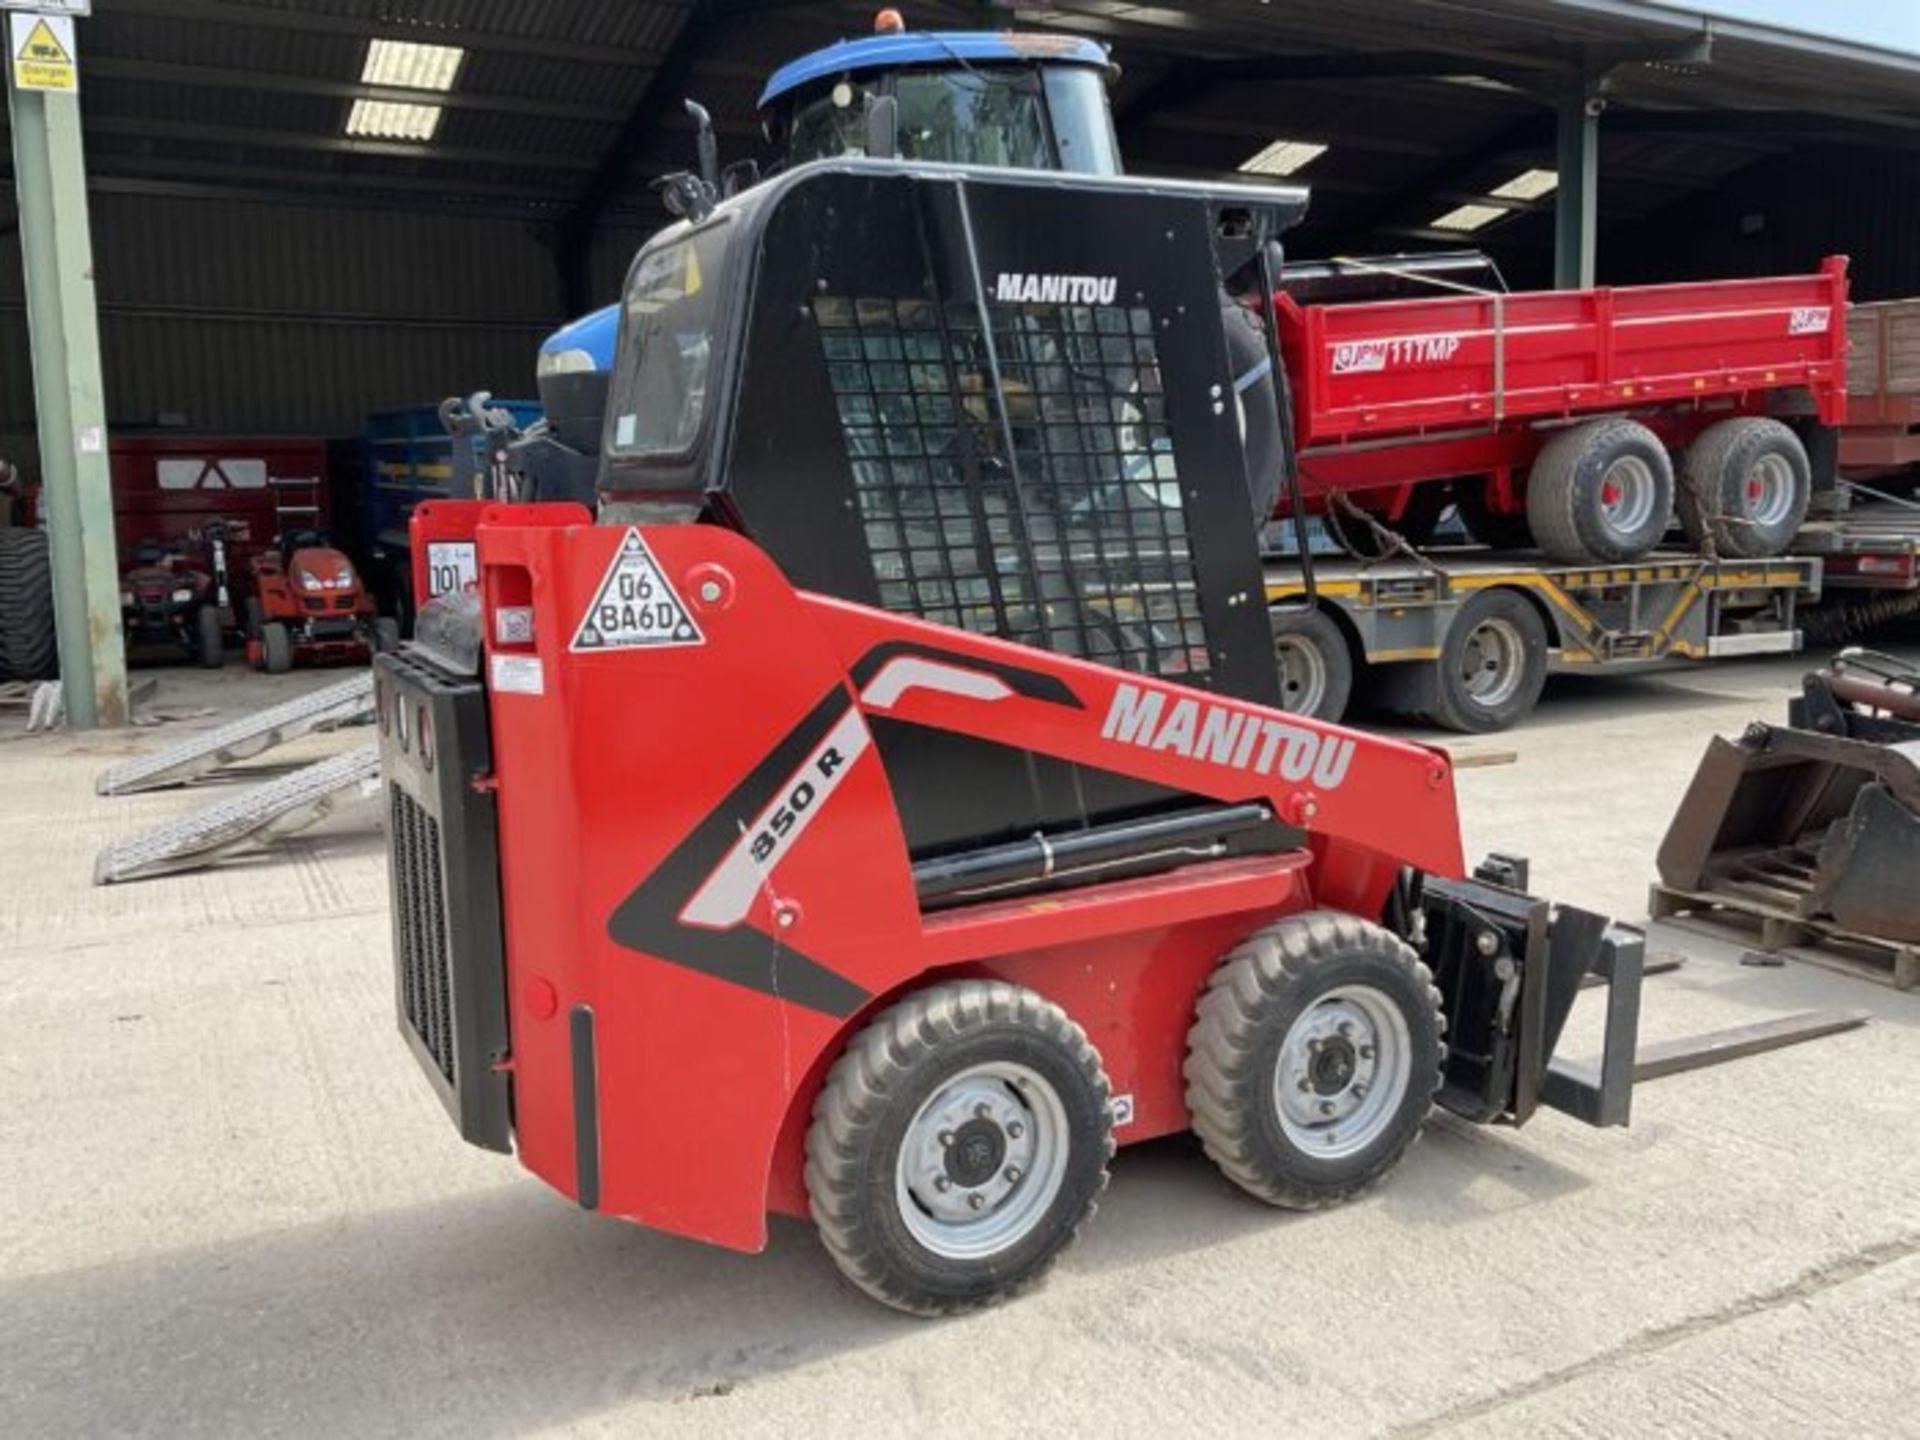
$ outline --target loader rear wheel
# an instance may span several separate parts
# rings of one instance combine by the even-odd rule
[[[264,668],[269,674],[281,674],[291,670],[293,661],[292,641],[289,630],[283,622],[274,621],[265,623],[261,628],[261,640]]]
[[[46,532],[29,528],[0,528],[0,680],[33,681],[51,679],[57,672],[57,650],[50,556]]]
[[[893,1308],[918,1315],[952,1315],[998,1301],[1038,1280],[1091,1216],[1113,1152],[1108,1083],[1097,1052],[1065,1011],[1031,991],[1002,982],[969,980],[936,985],[885,1010],[854,1038],[822,1086],[807,1138],[805,1175],[813,1216],[831,1257],[853,1285]]]
[[[1591,422],[1562,431],[1542,448],[1528,477],[1526,491],[1527,517],[1535,542],[1553,558],[1568,564],[1609,563],[1636,559],[1652,550],[1665,534],[1673,516],[1674,480],[1671,459],[1658,436],[1636,421],[1615,418]]]
[[[1283,710],[1327,721],[1338,721],[1346,711],[1354,680],[1354,661],[1344,634],[1331,618],[1318,609],[1277,609],[1270,612]]]
[[[1762,558],[1780,554],[1788,547],[1805,518],[1812,490],[1810,461],[1799,437],[1783,422],[1765,417],[1745,417],[1719,422],[1703,432],[1688,450],[1675,504],[1682,528],[1693,543],[1723,557]]]
[[[1186,1095],[1194,1131],[1226,1177],[1257,1198],[1285,1209],[1316,1209],[1348,1200],[1377,1182],[1398,1162],[1420,1131],[1439,1084],[1442,1057],[1440,995],[1413,949],[1380,926],[1332,911],[1290,917],[1254,934],[1223,958],[1210,980],[1188,1038]]]

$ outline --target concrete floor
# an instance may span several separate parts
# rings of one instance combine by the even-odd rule
[[[1296,1217],[1264,1210],[1229,1187],[1185,1140],[1123,1152],[1100,1215],[1045,1288],[1000,1311],[937,1325],[894,1317],[844,1287],[806,1226],[779,1223],[767,1255],[742,1257],[581,1214],[503,1159],[461,1147],[393,1031],[382,852],[376,831],[346,826],[248,865],[97,891],[88,882],[96,848],[196,802],[185,794],[97,800],[91,778],[114,759],[185,733],[179,725],[107,736],[27,738],[0,727],[0,938],[5,1226],[0,1231],[0,1435],[411,1435],[883,1433],[1360,1433],[1402,1435],[1884,1435],[1918,1433],[1920,1310],[1920,997],[1806,966],[1740,968],[1741,948],[1662,929],[1651,948],[1684,952],[1686,969],[1648,982],[1643,1035],[1657,1040],[1812,1007],[1871,1011],[1867,1029],[1643,1089],[1629,1131],[1594,1132],[1549,1113],[1518,1135],[1436,1118],[1405,1167],[1371,1198],[1339,1211]],[[1518,752],[1517,763],[1460,772],[1469,846],[1530,852],[1538,891],[1626,917],[1643,916],[1653,851],[1708,733],[1779,715],[1803,665],[1786,659],[1631,681],[1559,683],[1525,729],[1456,748]],[[245,704],[287,685],[233,672],[166,674],[161,702]],[[324,754],[359,736],[303,741],[293,756]]]

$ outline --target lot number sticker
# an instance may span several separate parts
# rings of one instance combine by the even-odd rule
[[[476,552],[474,542],[429,542],[427,549],[429,599],[474,588],[477,582]]]
[[[705,641],[688,610],[666,578],[636,528],[627,529],[606,574],[574,635],[570,648],[574,652],[595,652],[636,648],[700,645]]]

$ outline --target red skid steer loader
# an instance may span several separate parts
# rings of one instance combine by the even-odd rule
[[[1253,470],[1225,327],[1257,302],[1303,192],[844,160],[800,166],[721,203],[691,180],[677,192],[687,216],[642,249],[628,277],[596,516],[577,504],[428,503],[412,519],[418,594],[428,546],[474,545],[478,587],[423,607],[413,643],[376,661],[401,1031],[467,1141],[506,1152],[584,1207],[741,1250],[764,1245],[768,1213],[811,1215],[841,1271],[881,1302],[917,1314],[961,1312],[1033,1283],[1091,1215],[1116,1146],[1192,1128],[1232,1181],[1272,1205],[1309,1209],[1350,1198],[1393,1168],[1436,1102],[1475,1121],[1521,1123],[1543,1104],[1601,1125],[1627,1120],[1642,956],[1639,934],[1525,894],[1523,861],[1466,870],[1446,755],[1281,712],[1248,495],[1277,483]],[[1562,1024],[1590,974],[1609,981],[1604,1053],[1596,1071],[1553,1059]],[[1271,376],[1241,403],[1277,403]]]

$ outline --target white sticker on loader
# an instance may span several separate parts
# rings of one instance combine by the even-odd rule
[[[569,649],[575,652],[598,652],[634,648],[700,645],[705,641],[690,612],[666,578],[636,528],[628,528],[603,579],[576,630]]]
[[[490,687],[497,692],[537,695],[544,695],[544,675],[542,661],[536,656],[495,654],[491,657],[490,676]]]

